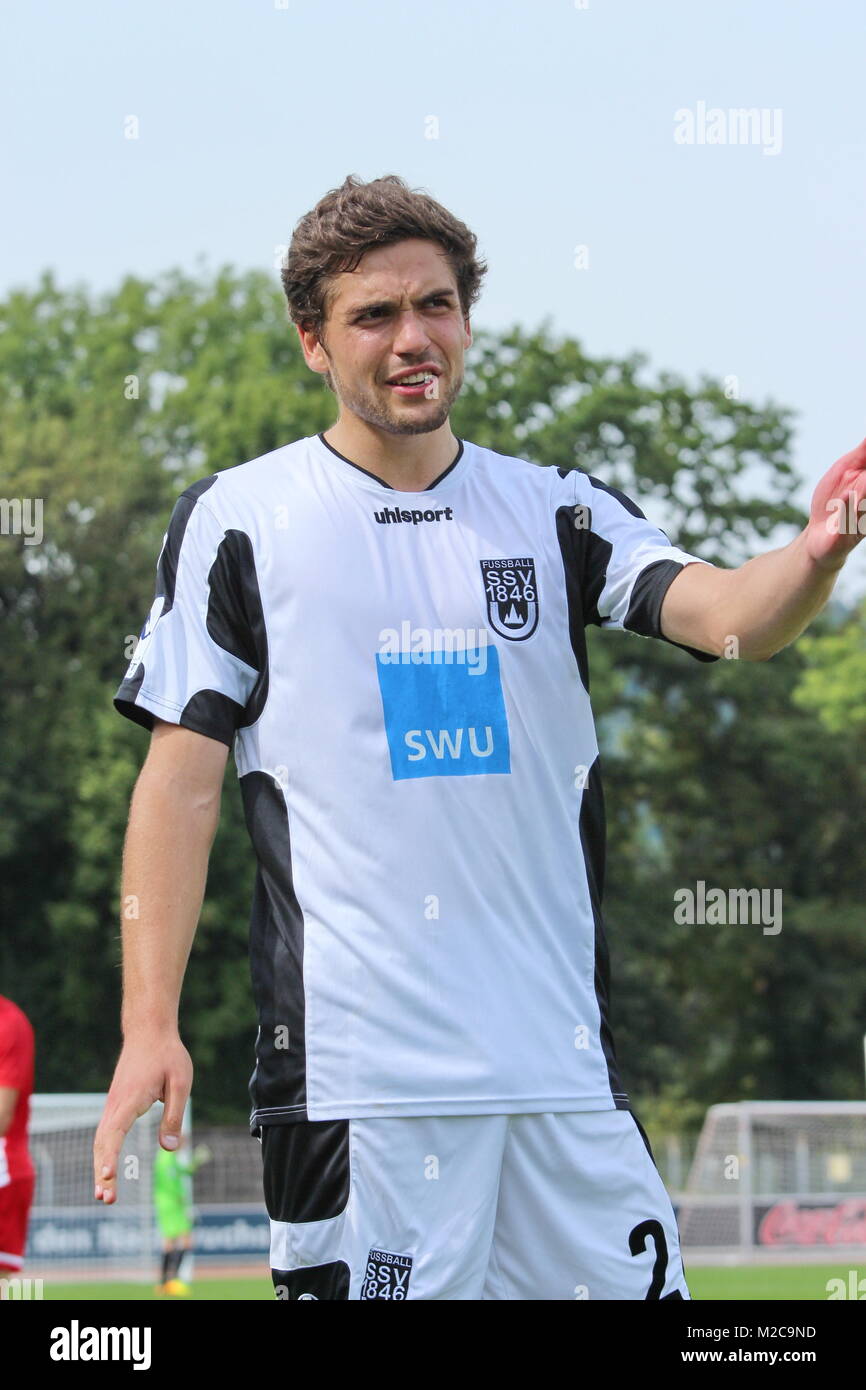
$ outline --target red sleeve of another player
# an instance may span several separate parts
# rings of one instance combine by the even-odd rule
[[[23,1090],[28,1086],[33,1064],[33,1037],[32,1030],[23,1015],[17,1012],[5,1015],[0,1023],[0,1086]]]

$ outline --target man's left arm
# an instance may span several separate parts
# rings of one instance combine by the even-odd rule
[[[762,662],[796,639],[827,602],[847,556],[866,534],[866,483],[866,439],[857,448],[840,458],[817,484],[812,500],[809,520],[803,531],[785,547],[762,554],[731,570],[704,564],[688,564],[667,589],[661,608],[661,625],[664,636],[671,641],[721,655],[730,652],[730,638],[738,640],[734,653],[742,659]],[[859,527],[861,510],[863,531]]]

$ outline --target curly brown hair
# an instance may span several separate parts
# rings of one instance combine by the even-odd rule
[[[470,229],[426,193],[411,189],[401,177],[391,174],[366,182],[350,174],[339,188],[331,189],[298,222],[280,272],[291,321],[312,332],[321,340],[332,298],[334,276],[355,270],[366,251],[410,238],[422,238],[439,243],[455,275],[464,319],[478,299],[487,264],[476,256],[477,239]]]

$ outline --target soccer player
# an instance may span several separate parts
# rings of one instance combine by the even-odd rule
[[[97,1200],[114,1201],[119,1140],[139,1112],[163,1098],[162,1144],[178,1136],[192,1065],[178,1034],[177,1001],[201,903],[227,753],[232,747],[258,867],[251,921],[251,964],[258,1019],[250,1128],[261,1139],[274,1287],[279,1299],[608,1300],[688,1298],[673,1210],[618,1070],[608,1004],[608,958],[603,921],[604,811],[583,629],[589,623],[668,641],[702,662],[720,658],[732,634],[744,660],[763,660],[794,639],[826,602],[853,538],[826,527],[827,503],[866,490],[863,446],[834,466],[818,486],[808,526],[789,544],[727,571],[679,549],[626,495],[583,471],[574,457],[545,468],[454,436],[448,423],[471,344],[470,315],[485,269],[471,231],[439,203],[392,176],[333,189],[297,225],[281,278],[306,362],[335,393],[338,418],[328,429],[191,484],[176,502],[158,562],[156,596],[133,660],[114,700],[119,711],[153,732],[133,797],[122,892],[140,897],[140,921],[125,925],[124,1043],[94,1150]]]
[[[170,1297],[186,1296],[190,1293],[189,1285],[180,1278],[181,1263],[185,1255],[192,1250],[192,1236],[193,1226],[191,1177],[199,1167],[211,1158],[210,1150],[204,1145],[197,1146],[190,1158],[184,1159],[179,1151],[187,1144],[187,1137],[181,1133],[177,1152],[160,1148],[154,1160],[153,1183],[155,1211],[163,1245],[161,1282],[157,1287],[157,1293]]]
[[[35,1184],[35,1172],[28,1148],[28,1130],[31,1096],[33,1091],[35,1053],[33,1028],[23,1011],[8,998],[0,996],[0,1271],[18,1272],[22,1269],[29,1215]]]

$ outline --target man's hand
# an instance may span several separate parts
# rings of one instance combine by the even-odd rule
[[[193,1067],[190,1056],[177,1034],[156,1036],[138,1033],[126,1038],[114,1075],[101,1120],[96,1133],[93,1150],[95,1199],[107,1205],[113,1204],[117,1197],[117,1162],[124,1139],[138,1117],[148,1112],[155,1101],[162,1100],[164,1108],[159,1134],[160,1145],[167,1150],[177,1149],[185,1107],[192,1087]]]
[[[690,563],[674,578],[663,598],[660,617],[662,633],[672,641],[712,653],[736,656],[750,660],[765,660],[798,637],[826,603],[847,556],[866,534],[866,440],[837,461],[818,483],[812,499],[809,523],[787,546],[753,558],[732,571],[705,564]]]
[[[866,497],[866,439],[861,444],[834,463],[817,485],[813,496],[806,533],[807,550],[811,559],[823,569],[833,570],[841,568],[847,556],[866,534],[866,503],[860,505]]]

